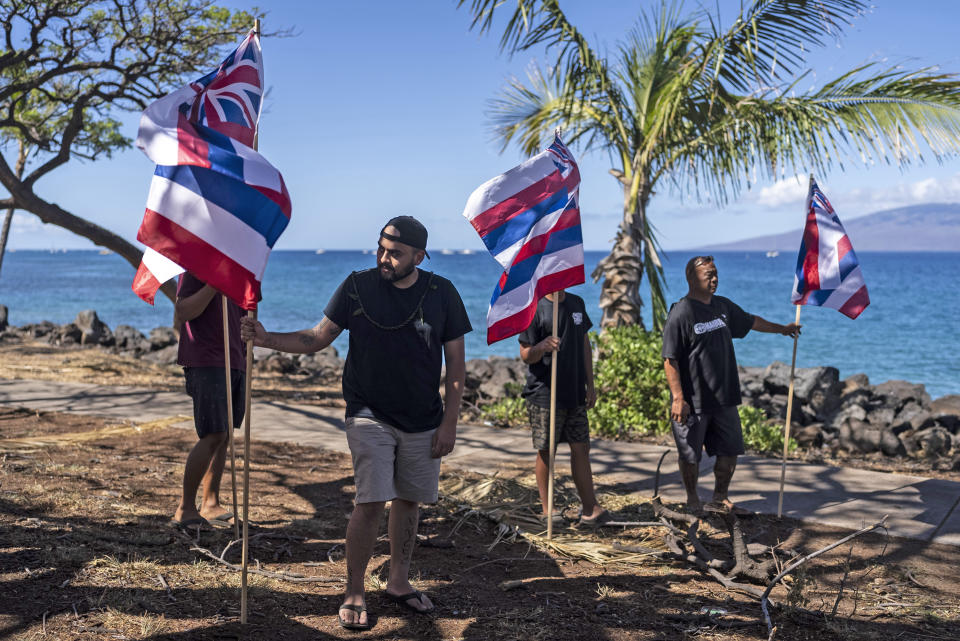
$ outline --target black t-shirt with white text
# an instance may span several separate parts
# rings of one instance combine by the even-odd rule
[[[584,347],[585,337],[592,325],[582,298],[568,292],[558,304],[558,335],[560,342],[557,365],[557,408],[572,409],[585,405],[586,385],[586,369]],[[549,407],[550,396],[552,352],[547,352],[540,361],[528,365],[527,381],[521,395],[531,403],[541,407]],[[529,328],[519,335],[518,339],[521,344],[533,346],[552,335],[553,302],[545,297],[538,302],[535,316]]]
[[[337,289],[325,309],[324,315],[349,333],[349,345],[342,380],[347,417],[368,416],[407,432],[419,432],[437,428],[442,421],[443,405],[439,390],[443,350],[443,344],[460,337],[473,330],[458,291],[449,280],[420,269],[417,281],[409,288],[401,289],[382,279],[376,269],[352,273]]]
[[[753,317],[727,298],[714,295],[708,305],[689,297],[684,297],[671,307],[663,332],[662,357],[674,359],[678,365],[684,398],[699,414],[741,404],[741,396],[736,360],[732,338],[743,338],[750,330],[754,321]]]

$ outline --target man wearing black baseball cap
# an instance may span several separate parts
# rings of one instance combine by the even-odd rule
[[[256,345],[293,353],[311,353],[327,347],[344,329],[349,330],[349,348],[341,382],[346,403],[346,434],[353,461],[356,503],[347,528],[346,545],[348,575],[344,601],[337,615],[341,627],[360,630],[370,628],[364,597],[364,575],[373,551],[385,502],[391,501],[388,529],[391,551],[390,571],[384,593],[387,598],[416,613],[429,613],[435,609],[429,598],[412,587],[408,578],[418,522],[419,504],[436,502],[441,458],[453,450],[465,376],[464,335],[472,329],[460,295],[449,280],[418,268],[426,254],[427,229],[412,216],[399,216],[388,221],[379,234],[376,268],[352,273],[339,287],[324,310],[324,319],[312,329],[288,333],[268,333],[253,319],[242,319],[242,336]],[[439,395],[441,366],[446,361],[445,398]]]

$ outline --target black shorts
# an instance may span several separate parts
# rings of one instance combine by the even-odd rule
[[[215,433],[226,432],[228,423],[225,374],[223,367],[184,367],[186,391],[193,401],[194,418],[196,431],[199,438]],[[242,424],[245,406],[245,379],[243,371],[231,369],[232,398],[234,427],[238,428]]]
[[[688,463],[700,463],[704,446],[708,456],[737,456],[745,453],[741,424],[737,407],[733,406],[699,414],[690,413],[685,424],[672,420],[673,433],[681,461]]]
[[[555,422],[556,442],[589,443],[589,425],[585,406],[580,406],[572,409],[557,408]],[[534,449],[541,451],[549,450],[549,433],[550,409],[527,402],[528,418],[531,425]]]

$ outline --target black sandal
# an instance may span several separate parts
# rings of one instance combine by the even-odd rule
[[[360,623],[359,620],[362,614],[367,612],[365,605],[350,604],[342,603],[338,610],[338,621],[340,626],[345,629],[352,630],[368,630],[372,627],[368,617],[367,623]],[[357,621],[346,621],[339,615],[342,610],[354,611],[357,615]]]
[[[423,594],[417,590],[414,591],[404,595],[395,595],[385,591],[383,593],[388,599],[401,606],[418,614],[430,614],[437,608],[433,605],[428,609],[420,609],[407,602],[412,599],[416,599],[418,603],[423,604]]]

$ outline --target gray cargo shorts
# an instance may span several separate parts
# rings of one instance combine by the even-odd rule
[[[402,431],[388,424],[370,418],[350,417],[345,420],[347,441],[352,457],[356,490],[356,503],[384,502],[397,498],[419,503],[433,503],[437,501],[441,458],[431,458],[432,439],[436,429],[414,433]]]

